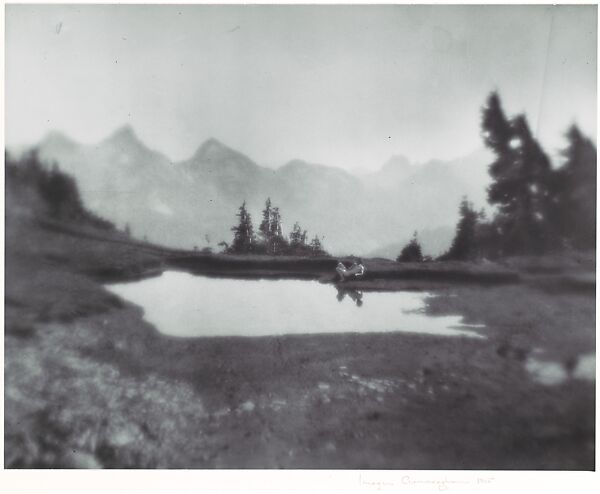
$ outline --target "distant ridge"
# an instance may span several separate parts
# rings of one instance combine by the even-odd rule
[[[237,208],[246,199],[257,229],[264,201],[268,196],[280,209],[286,234],[297,220],[311,235],[319,234],[328,250],[335,254],[367,254],[405,240],[416,230],[447,231],[455,226],[460,198],[467,194],[477,207],[484,206],[489,155],[481,151],[457,160],[447,162],[435,160],[422,164],[414,164],[401,155],[391,157],[377,172],[358,177],[340,168],[293,159],[276,169],[260,166],[249,157],[214,138],[206,139],[189,159],[173,162],[141,141],[130,124],[119,128],[95,145],[81,145],[61,132],[50,132],[38,145],[40,156],[48,162],[57,161],[63,169],[76,178],[85,203],[91,210],[121,227],[128,223],[134,236],[181,248],[215,246],[219,241],[231,241],[230,227],[235,223]],[[447,234],[423,238],[424,249],[441,250],[437,239]]]

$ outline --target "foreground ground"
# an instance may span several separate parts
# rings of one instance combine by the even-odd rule
[[[523,272],[522,281],[501,284],[411,279],[365,280],[357,289],[426,289],[436,294],[426,309],[432,314],[462,314],[466,322],[484,325],[481,339],[452,338],[413,334],[358,334],[233,338],[187,339],[164,337],[143,321],[141,310],[107,293],[98,281],[99,274],[113,273],[115,265],[131,275],[165,266],[162,254],[115,242],[110,243],[7,222],[5,370],[5,467],[344,468],[448,469],[594,469],[594,384],[589,367],[595,346],[595,290],[561,282],[564,273],[537,273],[516,263],[512,267]],[[576,271],[579,277],[592,269],[589,264]]]

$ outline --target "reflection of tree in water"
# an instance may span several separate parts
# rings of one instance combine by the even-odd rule
[[[358,307],[361,307],[363,303],[363,293],[355,289],[337,286],[337,299],[340,303],[345,297],[347,295],[355,302]]]

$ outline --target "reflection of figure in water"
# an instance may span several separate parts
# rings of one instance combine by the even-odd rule
[[[337,300],[341,303],[344,298],[347,295],[355,302],[358,307],[361,307],[363,303],[363,293],[355,289],[342,288],[338,286],[337,289],[338,291],[337,296]]]

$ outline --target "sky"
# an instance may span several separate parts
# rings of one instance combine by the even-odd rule
[[[586,133],[596,137],[597,7],[593,6],[230,6],[7,5],[6,9],[5,138],[7,147],[35,143],[50,130],[58,130],[83,143],[96,143],[124,124],[131,124],[142,141],[176,161],[190,157],[205,139],[213,137],[242,152],[261,164],[277,167],[294,158],[355,170],[376,170],[393,155],[404,155],[417,163],[433,158],[450,159],[466,155],[482,146],[479,127],[481,107],[490,91],[498,90],[508,114],[525,112],[534,132],[551,155],[564,145],[564,130],[574,122]]]

